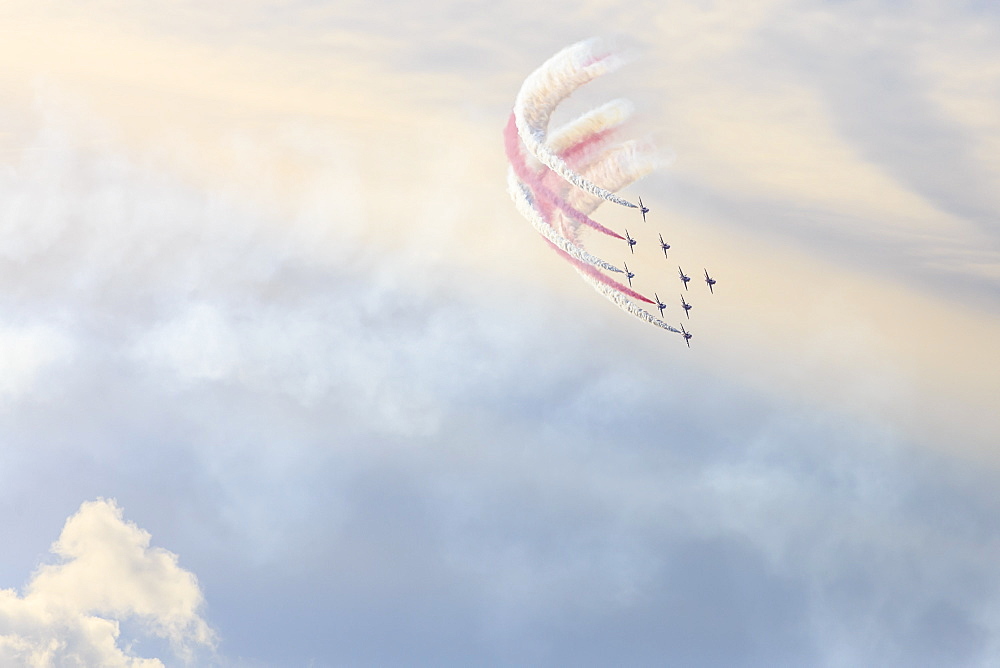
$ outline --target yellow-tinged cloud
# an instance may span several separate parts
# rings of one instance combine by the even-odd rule
[[[691,324],[700,360],[728,376],[736,375],[761,390],[884,421],[902,435],[935,448],[982,458],[1000,466],[993,448],[1000,433],[1000,418],[995,409],[1000,390],[1000,351],[994,343],[1000,339],[1000,321],[990,312],[928,294],[874,266],[867,270],[853,265],[849,271],[837,263],[792,246],[781,247],[748,232],[715,229],[696,219],[670,214],[673,237],[688,256],[703,259],[719,283],[713,296],[696,284]],[[684,266],[696,275],[701,268]],[[669,204],[658,208],[668,216]]]
[[[60,563],[39,567],[22,597],[12,590],[0,590],[0,664],[38,666],[78,665],[143,667],[162,666],[160,660],[135,657],[118,645],[120,620],[138,619],[152,635],[168,639],[177,655],[185,659],[195,647],[212,647],[215,634],[199,614],[204,599],[193,574],[178,567],[177,556],[161,548],[150,547],[150,533],[123,519],[122,509],[111,499],[83,503],[79,511],[68,519],[52,551],[61,559]]]
[[[280,209],[284,241],[316,256],[357,239],[448,265],[462,265],[462,271],[492,271],[546,286],[571,284],[529,234],[521,234],[503,194],[502,115],[486,119],[462,116],[470,89],[454,84],[450,105],[422,106],[413,101],[456,80],[421,73],[381,71],[375,58],[396,46],[385,36],[338,33],[327,51],[284,49],[297,35],[222,46],[189,34],[154,32],[139,20],[23,9],[18,31],[0,43],[0,55],[18,66],[0,71],[0,83],[14,90],[41,75],[58,89],[81,95],[134,148],[158,147],[165,137],[177,137],[174,167],[211,192],[221,188],[251,209]],[[977,168],[992,179],[997,173],[996,61],[988,34],[949,45],[935,37],[908,51],[906,36],[918,35],[924,9],[885,23],[843,8],[816,10],[782,1],[762,3],[672,3],[632,19],[655,27],[650,56],[640,61],[634,81],[662,97],[662,114],[654,120],[662,139],[678,156],[669,173],[737,201],[768,201],[774,209],[823,213],[815,227],[862,242],[900,238],[912,243],[903,252],[929,266],[994,279],[1000,271],[980,229],[903,180],[843,133],[825,95],[836,94],[837,82],[812,81],[780,66],[788,45],[766,52],[771,36],[823,41],[865,26],[902,26],[897,33],[864,33],[867,45],[880,36],[926,76],[925,96],[976,140]],[[725,233],[706,215],[671,210],[671,203],[637,188],[653,209],[653,222],[676,227],[675,249],[710,265],[720,282],[717,307],[699,306],[695,344],[711,349],[713,327],[727,346],[712,351],[756,384],[827,403],[880,414],[942,445],[966,436],[983,446],[1000,433],[989,404],[995,395],[997,321],[960,298],[947,302],[887,269],[817,259],[809,249],[782,247],[779,235],[758,239],[749,219],[743,234]],[[146,341],[162,360],[178,361],[188,329],[178,326]],[[225,376],[236,364],[222,353],[196,360],[205,377]],[[526,72],[511,74],[509,95]],[[943,258],[940,241],[951,244]]]

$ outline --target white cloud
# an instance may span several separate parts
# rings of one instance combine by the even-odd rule
[[[222,379],[235,372],[239,359],[235,334],[218,310],[206,304],[194,304],[179,317],[149,334],[134,350],[137,357],[155,360],[159,365],[173,370],[178,377],[191,381]]]
[[[67,520],[61,535],[50,550],[60,558],[60,563],[40,566],[20,597],[14,590],[0,590],[0,664],[39,666],[67,665],[134,666],[162,666],[161,660],[136,657],[120,645],[120,621],[135,619],[152,636],[168,640],[175,654],[182,659],[192,658],[195,647],[213,647],[215,634],[198,613],[204,598],[194,575],[178,566],[176,554],[150,545],[150,534],[123,518],[122,509],[111,499],[83,503],[79,511]]]
[[[69,356],[71,349],[71,342],[59,331],[42,325],[23,327],[0,327],[0,400],[7,398],[15,398],[33,388],[40,372],[52,364]]]

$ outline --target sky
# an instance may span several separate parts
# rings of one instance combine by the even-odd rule
[[[776,1],[385,3],[278,1],[125,3],[6,0],[0,12],[0,370],[0,663],[33,666],[391,666],[395,665],[990,666],[1000,661],[1000,114],[1000,12],[988,2]],[[613,40],[634,57],[626,66],[578,90],[556,110],[558,124],[616,97],[632,100],[636,115],[620,134],[656,143],[663,166],[621,193],[650,207],[646,224],[635,211],[605,204],[592,217],[637,238],[636,288],[665,296],[667,322],[689,325],[693,344],[624,314],[593,291],[521,217],[507,193],[503,130],[523,79],[562,48],[593,35]],[[691,275],[691,320],[682,320],[674,259]],[[625,259],[623,242],[593,241],[616,262]],[[698,280],[704,267],[719,281],[712,296]],[[671,240],[670,263],[658,256],[657,233]]]

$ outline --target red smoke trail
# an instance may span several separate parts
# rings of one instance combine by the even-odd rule
[[[526,78],[516,97],[511,118],[504,131],[504,142],[510,166],[508,172],[508,190],[518,210],[558,253],[571,263],[593,288],[624,311],[666,331],[682,333],[651,314],[645,307],[657,303],[608,276],[623,271],[587,251],[577,240],[582,224],[608,234],[608,230],[587,216],[604,200],[635,209],[640,207],[614,192],[652,171],[655,165],[646,154],[647,149],[632,141],[612,146],[613,129],[629,117],[631,106],[624,100],[612,101],[567,124],[549,139],[548,128],[554,109],[577,88],[617,68],[624,60],[609,51],[600,40],[590,39],[567,47],[548,60]],[[590,173],[616,190],[610,190],[588,179]],[[532,158],[545,167],[535,167]]]
[[[559,153],[560,157],[568,163],[574,164],[573,166],[601,146],[606,139],[615,132],[615,129],[607,129],[595,133],[568,147]]]
[[[613,127],[592,134],[563,149],[558,154],[571,168],[576,169],[582,166],[596,153],[605,148],[606,141],[617,131]],[[550,170],[546,170],[541,176],[542,185],[550,187],[554,184],[561,184],[563,180],[561,176]],[[578,236],[575,230],[565,230],[560,219],[560,231],[564,237],[576,242]],[[624,240],[621,236],[617,238]]]
[[[613,288],[626,295],[649,304],[654,304],[656,303],[625,285],[618,282],[601,273],[596,267],[580,261],[570,255],[547,240],[546,241],[550,247],[563,257],[574,265],[577,269],[598,281]]]
[[[518,179],[527,185],[539,200],[546,199],[576,222],[586,225],[604,234],[621,240],[625,238],[595,221],[573,207],[544,184],[543,178],[529,168],[525,162],[520,149],[520,139],[517,132],[515,116],[512,112],[504,132],[505,149],[509,161]]]

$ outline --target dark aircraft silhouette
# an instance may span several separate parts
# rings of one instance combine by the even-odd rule
[[[711,278],[708,273],[706,268],[705,270],[705,281],[709,288],[711,293],[714,294],[714,290],[713,286],[716,284],[716,280]]]
[[[663,317],[663,313],[667,306],[667,305],[660,301],[657,294],[653,293],[656,300],[656,304],[660,312],[660,316]]]
[[[684,294],[680,295],[681,299],[682,307],[684,309],[686,317],[689,319],[689,312],[693,305],[687,303],[683,295]]]
[[[630,236],[626,228],[626,239],[629,246],[631,252],[634,254],[634,247],[636,244],[636,240],[630,237]]]
[[[686,344],[690,349],[690,339],[692,338],[692,334],[686,331],[682,323],[681,326],[681,332]]]
[[[683,283],[686,291],[688,288],[688,282],[691,280],[689,276],[685,275],[680,267],[678,266],[680,279]]]
[[[661,248],[664,253],[665,259],[667,259],[667,251],[670,247],[670,244],[666,243],[663,239],[660,233],[659,237]]]
[[[641,197],[639,197],[638,200],[644,223],[646,220],[646,215],[649,211],[649,208],[644,206],[642,202]]]
[[[629,271],[627,265],[627,263],[623,263],[624,265],[626,277],[628,281],[628,283],[630,287],[632,286],[632,282],[631,282],[635,275],[634,273]]]

